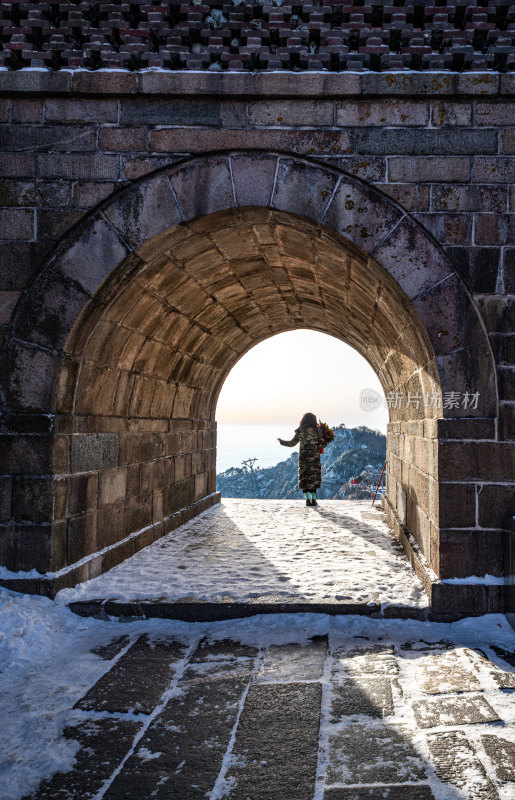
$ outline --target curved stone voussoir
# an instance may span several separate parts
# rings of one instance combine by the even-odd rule
[[[424,326],[432,343],[436,355],[445,354],[461,348],[485,341],[485,336],[478,316],[467,293],[463,289],[460,279],[456,275],[452,275],[413,300],[413,306]]]
[[[37,278],[32,287],[30,297],[24,297],[20,306],[16,322],[16,337],[52,350],[60,350],[63,346],[71,328],[90,298],[89,293],[72,280],[64,279],[61,274],[49,270]]]
[[[104,213],[119,232],[121,237],[130,249],[135,249],[149,240],[173,226],[181,222],[181,213],[172,190],[169,179],[166,175],[162,174],[150,181],[139,183],[129,191],[120,193],[108,207]]]
[[[432,242],[429,234],[411,220],[405,217],[399,224],[372,254],[378,263],[387,270],[411,300],[451,274],[453,270],[447,258],[437,246]]]
[[[110,273],[128,254],[128,250],[112,227],[99,214],[85,223],[80,234],[73,243],[60,257],[57,261],[58,267],[61,273],[76,282],[92,295],[103,281]]]
[[[281,157],[278,164],[276,179],[272,201],[272,208],[294,214],[317,223],[321,221],[339,179],[338,173],[325,167],[314,165],[297,159]]]
[[[323,219],[323,224],[339,233],[367,252],[371,253],[399,221],[404,214],[395,204],[372,189],[367,189],[358,182],[351,182],[344,177],[338,187]]]
[[[200,159],[172,168],[168,174],[183,215],[184,220],[188,221],[200,216],[235,207],[236,204],[228,157],[224,156],[216,156],[204,159]]]
[[[277,156],[267,156],[259,153],[247,154],[232,154],[230,159],[237,203],[239,207],[251,206],[270,207],[278,160]]]

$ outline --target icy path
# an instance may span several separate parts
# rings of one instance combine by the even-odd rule
[[[225,499],[222,504],[215,506],[108,572],[90,581],[59,593],[58,601],[67,602],[98,598],[130,601],[148,599],[167,601],[189,600],[243,602],[260,598],[270,601],[343,602],[376,602],[389,605],[427,606],[427,599],[422,587],[400,547],[389,533],[381,512],[368,501],[320,501],[317,508],[307,508],[303,501]]]

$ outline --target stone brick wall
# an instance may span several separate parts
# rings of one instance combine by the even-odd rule
[[[481,420],[393,420],[389,430],[389,495],[393,513],[415,535],[434,572],[442,578],[488,572],[501,575],[499,540],[502,517],[512,513],[515,425],[514,173],[513,76],[490,73],[291,74],[97,73],[0,72],[0,163],[3,174],[0,217],[4,240],[0,255],[0,322],[7,333],[16,307],[17,337],[24,333],[24,303],[32,290],[32,315],[25,328],[38,329],[38,358],[15,343],[17,360],[34,373],[32,384],[18,386],[21,399],[28,391],[42,410],[49,407],[56,392],[41,379],[54,369],[53,335],[79,312],[104,274],[102,260],[118,262],[131,247],[143,246],[136,208],[132,228],[126,225],[120,240],[112,238],[111,227],[121,227],[117,217],[105,218],[98,248],[90,249],[92,285],[75,287],[48,313],[39,304],[36,288],[42,264],[62,250],[64,238],[89,220],[88,212],[116,196],[115,192],[185,158],[215,151],[254,151],[258,161],[274,150],[337,168],[377,189],[428,231],[445,251],[469,293],[489,342],[469,360],[470,344],[460,345],[451,358],[438,350],[438,318],[424,318],[424,303],[417,307],[432,340],[444,392],[458,384],[482,391]],[[161,520],[213,490],[213,431],[210,414],[176,413],[172,407],[147,429],[130,430],[130,419],[143,416],[137,409],[143,386],[134,384],[119,429],[94,407],[96,393],[112,391],[100,383],[89,396],[78,393],[86,407],[55,437],[43,415],[26,411],[4,417],[3,430],[10,435],[2,509],[4,542],[13,520],[26,525],[26,546],[16,547],[12,568],[68,566],[99,547]],[[361,231],[357,223],[350,238],[367,250],[368,217]],[[458,330],[470,330],[468,313],[449,322]],[[184,496],[166,492],[172,480],[183,480]],[[46,538],[35,531],[53,525],[53,556]],[[102,338],[93,338],[97,364],[102,361]],[[67,394],[65,366],[61,368],[60,396]],[[3,374],[13,371],[12,341]],[[91,331],[83,314],[78,329]],[[445,311],[446,295],[433,301]],[[198,200],[199,214],[209,212]],[[202,195],[202,183],[191,190]]]

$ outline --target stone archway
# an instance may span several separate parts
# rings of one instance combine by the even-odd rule
[[[373,188],[331,167],[281,154],[237,152],[190,160],[160,171],[111,197],[64,241],[21,299],[3,348],[4,439],[8,473],[14,476],[13,518],[2,534],[3,563],[12,570],[60,571],[59,586],[83,580],[114,565],[215,501],[215,409],[218,392],[231,367],[251,346],[275,333],[303,326],[333,334],[355,347],[373,365],[386,391],[415,396],[479,392],[477,407],[393,407],[388,434],[388,505],[390,517],[408,548],[411,534],[423,556],[410,551],[420,573],[430,584],[432,572],[442,579],[482,572],[500,573],[500,538],[470,535],[478,459],[487,451],[497,413],[495,374],[489,343],[472,300],[439,246],[402,208]],[[449,585],[438,584],[442,599]],[[466,554],[457,560],[456,547]]]

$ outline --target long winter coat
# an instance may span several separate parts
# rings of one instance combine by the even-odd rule
[[[292,447],[300,442],[298,469],[298,487],[304,492],[313,492],[321,486],[321,472],[320,449],[325,443],[320,429],[305,425],[295,430],[294,437],[290,440],[285,440],[279,439],[280,444],[285,446]]]

